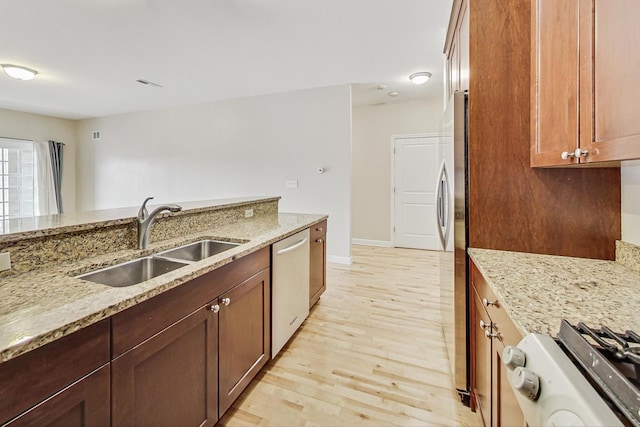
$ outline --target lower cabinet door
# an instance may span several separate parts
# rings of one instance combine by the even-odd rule
[[[312,238],[310,245],[310,300],[309,307],[311,308],[319,299],[322,294],[326,289],[326,232],[318,237]]]
[[[516,399],[515,393],[510,384],[507,374],[508,367],[503,364],[502,359],[502,353],[504,346],[499,340],[494,338],[493,351],[492,381],[493,385],[492,389],[493,421],[493,426],[509,427],[526,425],[523,414]]]
[[[492,340],[485,335],[485,331],[491,331],[490,327],[491,321],[486,312],[474,288],[472,295],[473,301],[470,326],[472,361],[472,401],[476,411],[479,411],[485,427],[492,426],[491,417],[491,374]],[[484,326],[481,326],[481,321]]]
[[[12,427],[27,426],[56,427],[110,427],[110,409],[109,405],[110,393],[109,365],[106,365],[62,390],[38,405],[3,425]]]
[[[270,355],[270,269],[265,269],[219,297],[218,301],[220,306],[219,319],[219,408],[221,416],[242,392],[268,360]]]
[[[213,426],[218,420],[217,357],[218,353],[218,315],[207,306],[196,311],[148,339],[112,361],[112,425],[120,427],[131,426],[142,427],[181,426],[185,427],[200,426]]]

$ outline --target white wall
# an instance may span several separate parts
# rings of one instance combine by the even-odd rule
[[[76,206],[76,122],[72,120],[10,110],[0,109],[0,136],[5,137],[27,139],[38,141],[52,140],[65,143],[63,156],[62,195],[64,212],[75,212]]]
[[[640,245],[640,161],[633,161],[631,162],[623,162],[621,169],[621,185],[622,205],[621,209],[622,231],[622,240],[636,245]]]
[[[155,196],[154,203],[202,200],[246,196],[282,196],[279,206],[281,212],[318,213],[329,214],[328,256],[335,261],[348,261],[350,257],[351,90],[349,85],[337,86],[147,112],[126,114],[80,121],[78,127],[78,207],[87,210],[139,205],[146,196]],[[299,180],[298,189],[285,189],[285,180]],[[100,131],[103,137],[98,141],[91,140],[91,131]],[[327,169],[324,174],[317,174],[318,166]]]
[[[391,139],[392,135],[426,133],[437,133],[442,115],[442,100],[438,97],[422,101],[410,101],[368,106],[353,106],[352,173],[352,232],[354,240],[371,244],[388,245],[391,240]]]

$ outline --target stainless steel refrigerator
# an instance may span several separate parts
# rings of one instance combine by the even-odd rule
[[[443,163],[437,193],[438,221],[444,250],[441,254],[440,264],[441,294],[441,310],[444,335],[456,389],[465,405],[469,403],[469,337],[467,327],[469,300],[469,267],[466,253],[468,246],[468,101],[468,92],[455,92],[444,114],[442,134],[444,143]],[[452,235],[453,252],[447,251],[447,238]]]

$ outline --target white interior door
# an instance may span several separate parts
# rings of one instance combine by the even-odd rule
[[[394,137],[394,246],[399,247],[434,250],[440,250],[441,246],[437,230],[436,193],[438,178],[438,147],[439,137],[435,136],[427,137]]]

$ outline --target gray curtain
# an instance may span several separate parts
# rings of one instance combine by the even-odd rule
[[[49,141],[49,150],[51,159],[51,163],[53,175],[53,181],[55,192],[55,197],[58,210],[58,213],[63,213],[63,209],[61,193],[62,168],[63,162],[63,148],[65,144],[53,141]]]

